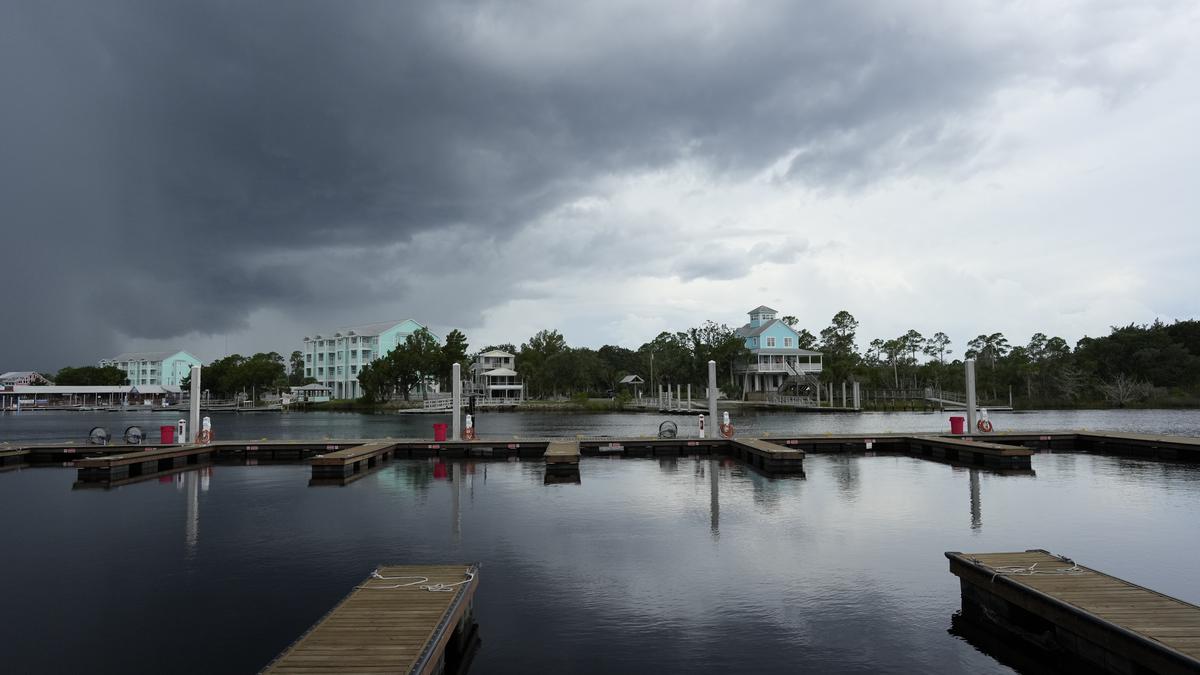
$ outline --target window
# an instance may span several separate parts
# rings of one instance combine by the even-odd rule
[[[790,337],[785,337],[784,340],[784,347],[791,347],[792,345],[793,339]]]
[[[305,361],[311,363],[312,359],[312,355],[313,354],[309,353],[305,355]]]
[[[771,348],[776,347],[776,338],[772,337],[766,337],[766,347]]]

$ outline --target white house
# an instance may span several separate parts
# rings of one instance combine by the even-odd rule
[[[501,350],[489,350],[479,354],[471,366],[472,376],[472,390],[490,399],[510,399],[516,401],[523,400],[524,385],[520,383],[515,367],[515,355]]]
[[[13,386],[18,385],[26,386],[31,385],[50,385],[54,384],[39,373],[32,371],[11,371],[0,374],[0,386],[9,385]]]

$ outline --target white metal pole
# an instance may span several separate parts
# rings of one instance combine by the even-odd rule
[[[687,386],[687,410],[691,411],[692,407],[692,396],[691,385],[690,382]]]
[[[965,359],[966,392],[967,424],[965,431],[969,434],[973,434],[976,427],[976,388],[975,365],[975,359]]]
[[[847,388],[846,383],[844,380],[841,385],[841,390],[842,406],[843,408],[847,407]]]
[[[462,394],[461,367],[459,363],[454,363],[452,366],[452,429],[453,433],[452,440],[457,441],[462,441],[462,423],[461,404]]]
[[[185,442],[195,443],[198,435],[200,422],[200,402],[201,380],[201,366],[191,366],[190,395],[190,420],[188,428],[188,437]],[[186,439],[180,439],[181,443]]]
[[[853,403],[854,409],[859,410],[861,409],[861,391],[860,382],[856,381],[853,384]]]
[[[717,392],[716,361],[711,359],[708,363],[708,420],[715,430],[717,429],[718,420],[717,415]]]

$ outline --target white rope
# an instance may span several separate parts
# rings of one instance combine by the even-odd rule
[[[418,589],[432,592],[451,592],[455,587],[471,582],[475,577],[475,573],[469,570],[466,572],[467,578],[462,581],[447,584],[441,583],[428,584],[430,578],[422,576],[398,576],[386,577],[381,575],[378,569],[371,573],[371,578],[377,580],[389,580],[412,579],[416,580],[408,583],[382,586],[372,586],[364,585],[357,587],[358,589],[381,590],[389,590],[417,586],[421,584]]]
[[[1066,562],[1071,562],[1073,567],[1067,568],[1045,569],[1036,569],[1039,563],[1034,563],[1028,567],[1016,566],[994,567],[992,569],[994,573],[991,580],[993,583],[997,577],[1002,575],[1009,576],[1029,576],[1037,574],[1046,575],[1062,575],[1081,574],[1087,572],[1072,561],[1067,558]],[[976,559],[975,562],[981,562]]]

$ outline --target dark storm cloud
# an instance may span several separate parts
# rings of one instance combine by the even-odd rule
[[[256,308],[311,314],[361,304],[361,320],[374,320],[373,303],[405,293],[405,269],[421,267],[402,257],[357,265],[352,252],[406,242],[415,234],[454,226],[498,241],[588,190],[593,178],[696,160],[719,174],[744,175],[786,158],[785,179],[821,185],[856,184],[890,172],[961,159],[978,139],[962,120],[1030,54],[994,41],[984,49],[920,12],[902,14],[841,2],[654,5],[548,3],[266,2],[7,2],[0,11],[0,140],[0,211],[6,293],[0,367],[50,367],[103,355],[123,336],[157,338],[241,328]],[[685,275],[718,274],[713,269],[688,265]]]

